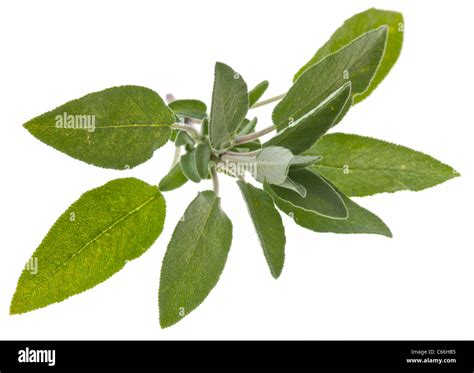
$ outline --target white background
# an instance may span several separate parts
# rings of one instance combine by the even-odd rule
[[[247,1],[58,1],[10,1],[0,5],[1,190],[0,199],[0,339],[416,339],[474,339],[474,247],[472,240],[473,147],[473,103],[472,4],[467,1]],[[395,234],[393,240],[379,236],[318,234],[296,226],[285,216],[287,242],[285,267],[279,281],[271,277],[239,191],[232,179],[222,180],[223,207],[234,223],[234,240],[224,273],[215,289],[197,310],[173,327],[161,331],[158,321],[157,293],[161,261],[174,226],[198,190],[208,189],[210,185],[189,183],[180,190],[166,194],[168,210],[164,232],[150,250],[100,286],[60,303],[21,316],[9,316],[9,304],[22,268],[58,216],[85,191],[118,177],[134,176],[156,184],[169,167],[173,151],[170,144],[156,152],[152,160],[132,170],[122,172],[97,168],[70,158],[36,140],[21,126],[24,122],[67,101],[114,85],[132,84],[150,87],[163,96],[170,91],[178,98],[200,98],[210,103],[214,61],[224,61],[240,72],[250,87],[264,79],[271,80],[268,96],[285,92],[293,75],[345,19],[374,5],[404,12],[406,25],[404,46],[400,60],[380,87],[364,102],[354,107],[337,130],[384,139],[423,151],[456,168],[463,176],[426,191],[379,195],[357,201],[383,218]],[[258,111],[261,126],[269,125],[271,108]]]

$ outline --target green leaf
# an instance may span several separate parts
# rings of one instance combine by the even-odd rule
[[[289,189],[298,193],[301,197],[305,198],[307,194],[307,189],[301,184],[295,181],[289,177],[282,183],[277,185],[280,187]]]
[[[256,140],[234,146],[231,150],[237,152],[250,152],[255,151],[261,149],[261,143],[259,139],[256,139]]]
[[[185,184],[188,180],[182,171],[180,163],[179,162],[173,166],[167,175],[163,177],[159,184],[160,191],[170,191],[178,188]]]
[[[337,52],[326,57],[306,70],[295,82],[286,95],[278,104],[273,111],[272,118],[275,125],[281,130],[297,120],[317,106],[350,79],[352,86],[352,95],[355,96],[365,92],[378,68],[384,53],[388,30],[388,26],[382,26],[374,30],[365,33]]]
[[[174,113],[180,116],[202,120],[207,117],[207,108],[206,104],[201,101],[193,99],[182,99],[176,100],[167,105],[172,109]]]
[[[289,177],[296,182],[304,186],[307,191],[306,196],[304,197],[287,188],[284,188],[277,185],[271,185],[265,182],[265,190],[277,196],[281,199],[292,205],[294,210],[309,211],[320,215],[326,217],[334,219],[348,219],[348,212],[346,206],[342,198],[332,185],[319,175],[306,169],[299,169],[294,171],[290,172]]]
[[[102,186],[85,193],[60,216],[30,259],[38,263],[37,274],[25,269],[20,277],[16,291],[13,297],[10,310],[11,314],[20,314],[58,302],[89,289],[104,281],[123,268],[127,262],[140,256],[151,246],[162,231],[165,215],[165,202],[157,187],[152,186],[140,180],[132,178],[112,180]]]
[[[248,93],[249,99],[249,107],[252,107],[263,95],[268,88],[269,87],[269,83],[266,79],[256,86]]]
[[[284,262],[284,252],[286,239],[283,225],[281,217],[278,211],[275,207],[272,198],[264,191],[255,187],[250,184],[243,181],[237,181],[238,185],[247,204],[249,213],[251,217],[262,247],[264,254],[272,275],[275,279],[279,277],[283,268]]]
[[[206,118],[205,117],[202,121],[201,126],[201,136],[207,136],[209,132],[209,120]]]
[[[290,166],[291,169],[304,168],[309,166],[320,161],[323,158],[319,156],[300,156],[296,156],[295,155],[291,161]]]
[[[291,162],[293,158],[293,154],[289,150],[282,147],[271,146],[262,149],[257,155],[255,160],[256,164],[256,169],[253,175],[258,182],[267,182],[271,184],[281,184],[286,180]]]
[[[212,104],[209,125],[209,137],[212,148],[219,151],[230,145],[238,128],[245,118],[249,107],[248,98],[247,86],[242,77],[227,65],[218,62],[215,66],[215,78],[212,99]]]
[[[136,86],[120,86],[89,94],[81,98],[69,102],[35,118],[24,124],[25,128],[34,136],[43,142],[72,157],[97,166],[115,169],[123,169],[132,168],[144,162],[152,157],[154,151],[166,143],[170,136],[171,131],[170,126],[176,119],[174,114],[166,105],[157,93],[147,88]]]
[[[355,135],[339,133],[333,133],[325,136],[305,154],[310,155],[322,155],[322,160],[311,168],[330,180],[336,187],[349,196],[365,196],[385,192],[393,192],[403,190],[417,191],[434,186],[459,175],[454,169],[425,154],[412,150],[408,148],[372,138]]]
[[[181,169],[186,178],[198,184],[201,180],[197,167],[196,160],[196,149],[193,149],[181,156],[180,161]]]
[[[352,106],[353,102],[353,99],[351,98],[346,101],[344,105],[341,109],[339,113],[332,126],[333,127],[340,123],[349,111]]]
[[[240,126],[238,130],[238,135],[240,136],[249,134],[254,132],[258,121],[256,117],[251,120],[245,119],[244,120]]]
[[[305,228],[318,232],[327,232],[349,234],[375,234],[392,237],[391,231],[381,219],[374,214],[360,206],[338,191],[347,207],[349,217],[344,220],[338,220],[324,217],[316,213],[295,207],[290,203],[281,198],[269,188],[268,190],[278,208],[294,219],[297,224]]]
[[[333,126],[347,102],[350,101],[351,93],[351,82],[347,82],[325,102],[302,117],[295,123],[265,143],[262,147],[273,146],[281,146],[287,148],[294,154],[299,154],[307,150],[316,142]]]
[[[387,75],[399,57],[402,47],[404,22],[402,14],[397,12],[381,10],[372,8],[364,12],[355,15],[344,22],[344,23],[318,51],[308,63],[301,68],[294,78],[294,81],[307,69],[327,56],[335,52],[366,32],[384,25],[388,25],[388,34],[387,43],[384,55],[379,68],[369,86],[365,92],[355,97],[354,103],[360,102],[370,94]]]
[[[216,284],[223,270],[232,241],[232,223],[220,207],[220,200],[213,191],[205,191],[200,193],[191,203],[175,229],[164,258],[161,270],[159,296],[160,324],[162,328],[168,327],[178,322],[201,304]]]
[[[194,141],[190,135],[185,131],[183,130],[179,130],[176,135],[176,137],[174,141],[176,146],[181,146],[189,144],[190,145],[194,145]]]
[[[195,154],[196,169],[201,179],[205,179],[208,176],[209,172],[208,166],[211,159],[211,149],[208,143],[201,143],[196,147]]]

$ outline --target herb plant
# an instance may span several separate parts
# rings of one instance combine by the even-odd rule
[[[37,139],[72,157],[96,166],[121,170],[132,168],[150,159],[155,151],[170,140],[177,146],[174,161],[168,174],[155,186],[134,178],[116,179],[85,193],[60,216],[32,256],[39,262],[37,274],[24,269],[11,303],[11,314],[18,314],[41,308],[87,290],[104,281],[147,250],[162,232],[166,207],[162,193],[176,189],[188,182],[212,182],[212,189],[202,192],[192,201],[174,230],[162,264],[159,291],[159,310],[161,327],[170,327],[199,306],[216,284],[224,268],[232,239],[232,223],[220,206],[218,173],[235,178],[254,225],[272,276],[279,278],[284,262],[285,234],[279,210],[291,216],[297,225],[319,232],[378,234],[391,237],[391,231],[379,217],[355,203],[349,198],[403,190],[418,191],[441,183],[458,175],[452,168],[422,153],[377,139],[333,131],[352,107],[370,95],[392,68],[401,51],[404,25],[402,15],[396,12],[370,9],[347,20],[296,74],[291,87],[286,94],[261,101],[270,83],[264,81],[249,91],[243,77],[226,64],[216,63],[210,113],[204,103],[195,99],[177,100],[168,95],[168,105],[152,89],[136,86],[120,86],[89,94],[30,120],[24,126]],[[258,130],[251,109],[278,101],[272,113],[273,125]],[[260,137],[273,132],[274,136],[263,143]],[[250,175],[257,181],[252,184],[245,179]]]

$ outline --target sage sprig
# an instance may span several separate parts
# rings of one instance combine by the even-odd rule
[[[174,161],[156,187],[134,178],[116,179],[85,193],[61,215],[33,254],[39,263],[37,274],[23,270],[11,303],[11,314],[23,313],[47,306],[89,289],[104,281],[145,252],[162,233],[166,208],[162,193],[177,189],[187,182],[210,182],[213,189],[198,193],[176,226],[163,260],[159,288],[159,320],[163,329],[177,323],[200,305],[217,283],[226,263],[232,240],[232,222],[222,209],[219,194],[219,175],[228,175],[236,180],[272,276],[278,279],[284,267],[286,237],[280,210],[291,217],[298,225],[316,232],[375,234],[392,237],[391,231],[379,217],[354,202],[349,198],[403,190],[419,191],[460,175],[450,167],[423,153],[377,139],[331,131],[348,113],[351,107],[370,95],[386,76],[400,55],[404,31],[403,16],[398,12],[370,9],[348,19],[297,73],[287,93],[261,100],[270,85],[266,79],[250,89],[240,73],[224,63],[216,63],[211,106],[197,99],[176,99],[170,94],[165,101],[151,89],[135,86],[114,87],[76,99],[31,120],[23,126],[41,141],[74,158],[96,166],[121,170],[132,168],[150,159],[156,150],[169,141],[175,145]],[[253,109],[275,102],[271,123],[261,127]]]

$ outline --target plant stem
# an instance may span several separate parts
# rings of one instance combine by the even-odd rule
[[[259,149],[254,151],[248,152],[241,152],[227,151],[224,153],[223,154],[238,156],[243,156],[252,157],[258,154],[258,152],[262,149]]]
[[[180,158],[181,152],[181,146],[176,146],[174,155],[173,160],[171,165],[171,169],[177,164]]]
[[[286,93],[284,93],[270,98],[265,100],[260,101],[254,104],[251,108],[251,109],[263,106],[280,100],[284,97],[285,97]]]
[[[260,137],[265,135],[271,132],[277,128],[273,125],[251,134],[250,134],[237,137],[234,139],[233,144],[234,146],[237,145],[246,143],[251,142],[259,138]]]
[[[216,195],[218,196],[219,194],[219,182],[217,173],[215,167],[212,167],[210,170],[213,186],[213,190]]]
[[[227,152],[221,155],[221,160],[225,162],[240,163],[244,163],[253,162],[254,158],[245,154],[245,153],[240,154],[240,153],[235,154],[231,154]]]
[[[199,133],[192,125],[183,123],[176,123],[171,125],[171,128],[175,129],[182,130],[186,131],[194,140],[199,140],[201,136],[200,135]]]

